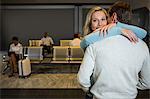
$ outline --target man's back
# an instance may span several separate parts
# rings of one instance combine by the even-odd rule
[[[107,38],[102,41],[97,42],[87,48],[87,52],[92,54],[88,56],[92,57],[90,58],[95,62],[90,61],[90,59],[87,59],[91,62],[87,63],[83,62],[86,61],[88,60],[84,59],[82,64],[81,66],[80,68],[84,69],[84,66],[82,66],[83,65],[88,65],[92,67],[90,67],[86,66],[87,70],[82,70],[85,71],[90,71],[90,68],[91,70],[93,65],[93,76],[94,84],[91,89],[91,91],[97,99],[98,98],[107,98],[105,99],[112,98],[125,98],[129,99],[131,98],[135,98],[137,94],[137,86],[139,78],[138,79],[138,74],[142,68],[142,73],[145,72],[144,76],[145,81],[144,83],[148,84],[149,85],[144,87],[149,87],[150,82],[145,80],[149,79],[150,81],[150,76],[149,78],[150,72],[150,66],[148,67],[150,64],[150,59],[149,62],[145,58],[149,56],[149,54],[148,49],[146,45],[143,41],[139,39],[139,42],[135,44],[130,42],[128,39],[120,35],[116,36],[115,36],[108,38]],[[80,69],[79,74],[79,75],[84,76],[82,75],[90,74],[90,72],[84,72],[84,74],[81,74],[82,69],[81,71]],[[80,83],[84,83],[86,87],[86,79],[85,77],[83,82]],[[149,63],[146,65],[147,67],[142,66],[145,62]],[[85,58],[89,55],[86,56],[85,54]],[[145,78],[146,76],[148,78],[146,79]],[[147,70],[145,69],[149,69],[149,70]],[[140,88],[142,88],[141,85]]]

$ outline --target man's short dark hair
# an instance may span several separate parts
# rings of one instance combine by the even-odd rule
[[[116,2],[116,3],[112,5],[113,6],[109,8],[108,13],[110,17],[114,14],[112,13],[116,13],[117,15],[117,20],[124,23],[128,23],[130,19],[131,9],[129,4],[128,3],[121,1],[120,1]]]
[[[74,36],[74,38],[80,38],[80,37],[79,33],[75,33]]]
[[[12,40],[14,40],[18,41],[18,37],[14,36],[13,38],[12,36]]]

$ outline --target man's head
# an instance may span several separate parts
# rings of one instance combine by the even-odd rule
[[[12,37],[12,41],[16,46],[18,43],[18,37],[14,37],[16,36]]]
[[[48,32],[44,32],[44,37],[46,38],[48,36]]]
[[[79,40],[81,36],[80,33],[75,33],[74,36],[74,38],[79,38]]]
[[[108,13],[111,19],[111,23],[112,21],[113,23],[119,21],[119,22],[128,23],[131,17],[130,18],[131,12],[131,10],[130,5],[122,1],[119,1],[117,2],[110,7],[108,11]]]

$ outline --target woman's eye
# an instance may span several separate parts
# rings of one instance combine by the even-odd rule
[[[96,22],[98,20],[93,20],[93,22]]]
[[[100,20],[104,21],[107,19],[104,18]]]

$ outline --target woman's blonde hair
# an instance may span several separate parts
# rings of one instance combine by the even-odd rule
[[[88,13],[86,17],[86,19],[85,24],[83,28],[83,36],[85,36],[91,33],[92,32],[93,32],[91,28],[91,24],[92,14],[97,11],[103,11],[105,14],[107,19],[108,17],[108,15],[106,10],[101,8],[102,7],[96,6],[92,8],[91,8]]]

